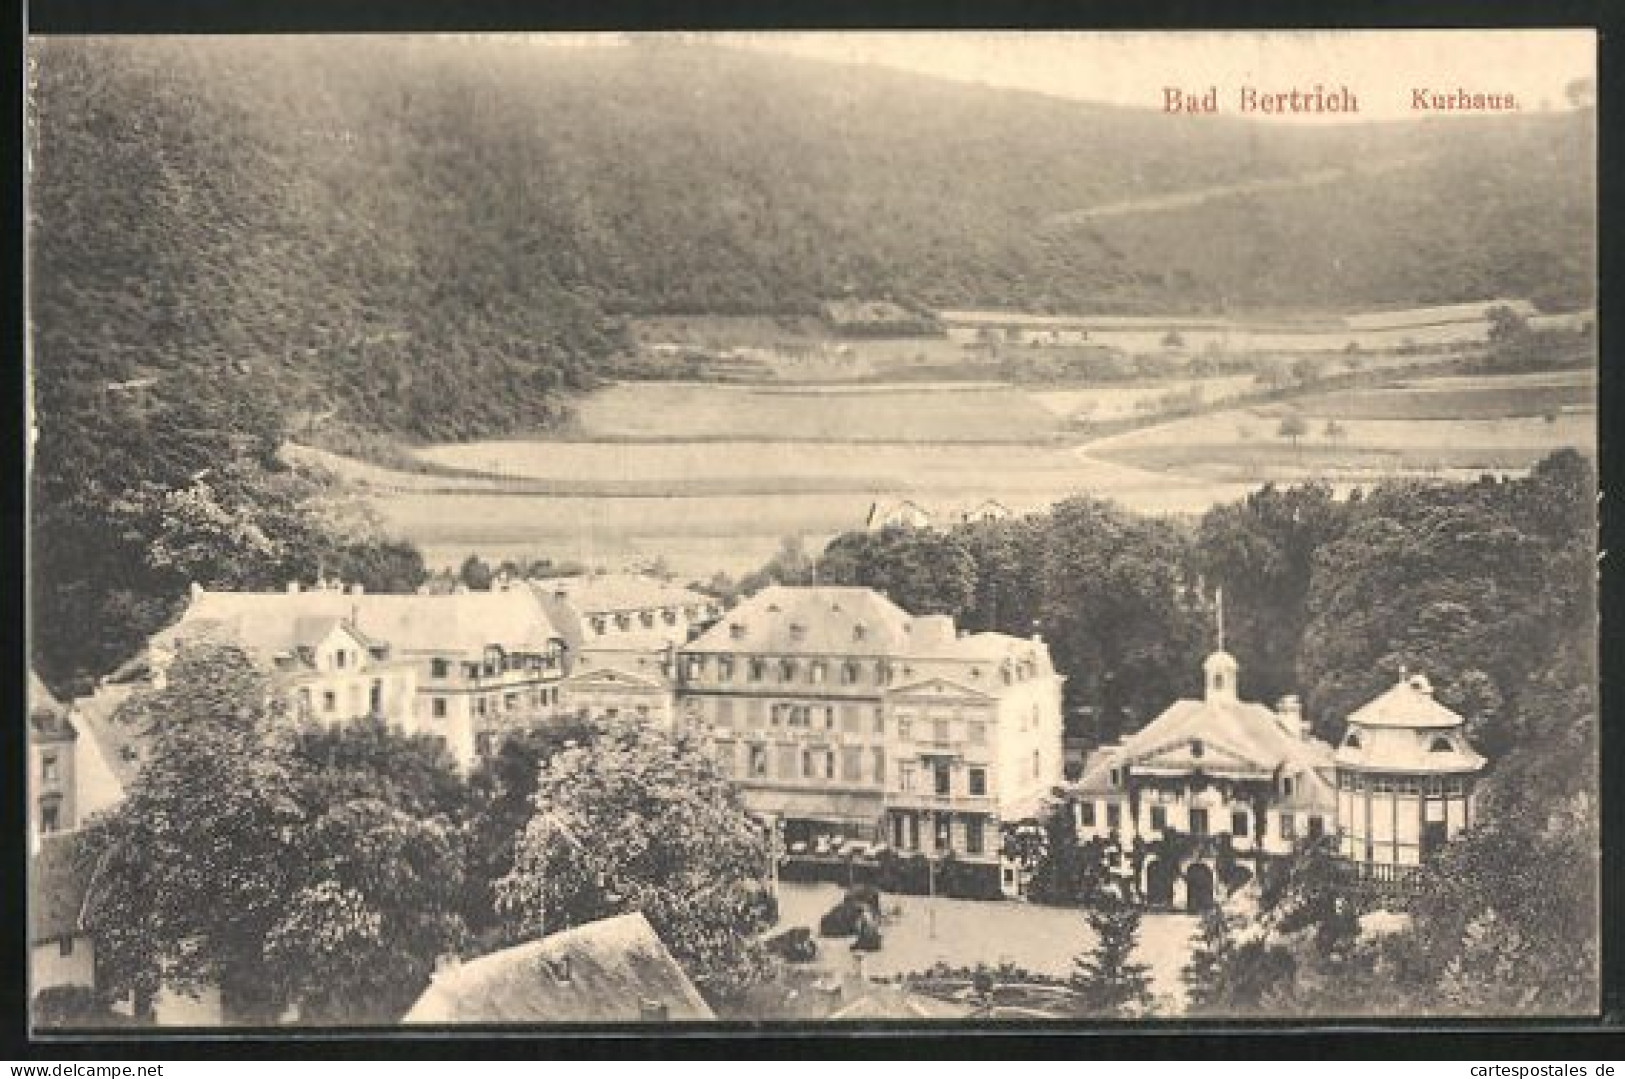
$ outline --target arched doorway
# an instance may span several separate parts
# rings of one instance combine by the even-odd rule
[[[1147,904],[1153,906],[1170,906],[1173,901],[1174,868],[1170,862],[1160,858],[1154,858],[1147,863],[1145,874],[1145,896]]]
[[[1188,868],[1185,875],[1187,900],[1186,909],[1192,912],[1201,912],[1213,906],[1215,898],[1213,872],[1204,862],[1193,862]]]

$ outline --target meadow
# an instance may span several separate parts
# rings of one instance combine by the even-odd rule
[[[1081,493],[1110,498],[1143,513],[1197,515],[1216,502],[1239,498],[1262,482],[1321,478],[1342,492],[1390,476],[1469,477],[1481,471],[1518,472],[1557,446],[1595,447],[1593,371],[1504,376],[1412,377],[1383,386],[1307,395],[1289,402],[1227,408],[1094,440],[1065,428],[1069,416],[1110,416],[1183,383],[1026,388],[994,384],[931,386],[732,386],[636,382],[609,387],[583,400],[576,429],[569,437],[437,445],[411,451],[431,475],[398,472],[329,455],[322,459],[366,492],[388,530],[416,541],[434,566],[455,565],[468,555],[568,558],[610,568],[659,559],[686,577],[704,578],[721,569],[736,575],[760,566],[789,535],[815,550],[841,531],[863,528],[872,507],[910,498],[939,514],[992,498],[1020,514]],[[1242,380],[1225,379],[1204,388],[1213,402],[1249,389]],[[1278,432],[1288,411],[1304,417],[1306,433],[1295,445]]]

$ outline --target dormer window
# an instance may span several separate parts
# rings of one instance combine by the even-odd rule
[[[856,623],[853,627],[853,637],[854,641],[862,641],[866,639],[867,629],[865,625],[861,623]]]
[[[804,639],[806,628],[803,624],[797,623],[791,623],[789,628],[790,636],[793,641],[800,641]]]
[[[849,661],[844,663],[841,668],[841,682],[845,685],[851,685],[856,683],[859,679],[859,668],[858,664]]]
[[[1200,758],[1204,756],[1205,748],[1203,742],[1199,739],[1194,739],[1190,744],[1190,755],[1194,758]]]
[[[1283,795],[1289,797],[1293,794],[1294,786],[1294,780],[1290,777],[1283,777],[1282,782],[1282,791]]]
[[[744,638],[746,629],[745,625],[737,623],[730,623],[729,628],[730,638],[734,640],[740,640]]]

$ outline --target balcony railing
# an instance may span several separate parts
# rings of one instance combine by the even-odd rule
[[[933,791],[886,791],[887,805],[895,808],[933,810],[949,810],[975,812],[993,812],[996,807],[996,799],[990,795],[973,795],[962,793],[937,794]]]

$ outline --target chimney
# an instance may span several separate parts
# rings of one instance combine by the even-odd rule
[[[359,582],[348,587],[349,594],[359,596],[364,594],[365,590],[364,585]]]
[[[1300,698],[1295,695],[1288,695],[1281,698],[1277,706],[1277,713],[1282,723],[1287,729],[1301,738],[1307,737],[1308,731],[1302,712]]]
[[[301,591],[300,583],[296,580],[290,580],[285,587],[288,594],[293,595],[299,594]]]
[[[453,952],[442,954],[436,958],[433,975],[437,979],[454,973],[461,967],[461,960],[459,955]]]
[[[204,591],[204,587],[199,583],[195,581],[190,583],[189,590],[190,596],[195,599],[201,596]]]
[[[639,1002],[639,1008],[640,1020],[646,1022],[665,1022],[669,1017],[669,1011],[667,1005],[663,1002],[648,998],[642,998]]]

